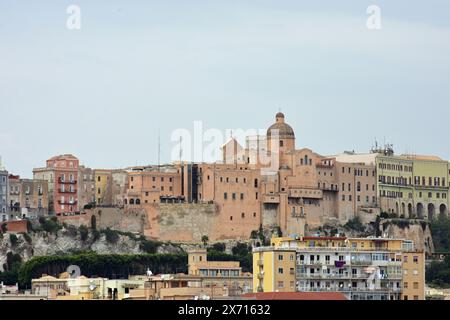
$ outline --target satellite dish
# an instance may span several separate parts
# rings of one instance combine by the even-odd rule
[[[92,291],[93,291],[98,287],[96,285],[92,284],[89,286],[89,290]]]
[[[147,276],[149,276],[149,277],[153,275],[152,271],[148,268],[146,272]]]

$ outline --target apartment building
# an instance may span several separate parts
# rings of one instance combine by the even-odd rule
[[[253,249],[253,284],[254,292],[342,292],[351,300],[394,300],[409,299],[424,300],[424,276],[425,272],[424,253],[414,249],[413,241],[400,239],[328,237],[305,237],[297,239],[286,237],[272,239],[270,247],[262,247]]]
[[[79,168],[78,194],[79,208],[82,209],[89,204],[94,204],[96,201],[95,197],[96,193],[95,186],[95,178],[94,169],[90,168],[80,165]]]
[[[34,218],[40,216],[48,215],[48,184],[46,180],[28,179],[21,179],[20,176],[11,174],[8,176],[9,186],[9,206],[8,206],[10,218]]]
[[[379,194],[380,204],[383,211],[397,214],[399,216],[432,220],[436,218],[440,215],[448,216],[450,182],[449,181],[449,163],[435,156],[407,155],[393,156],[378,155],[376,160],[377,164],[377,189]]]
[[[74,156],[70,154],[66,154],[53,157],[46,161],[46,167],[33,169],[33,178],[39,180],[45,180],[48,182],[49,198],[49,209],[58,216],[62,214],[73,213],[79,211],[78,198],[78,190],[79,160]]]
[[[0,169],[0,209],[1,221],[7,221],[8,219],[8,171]]]

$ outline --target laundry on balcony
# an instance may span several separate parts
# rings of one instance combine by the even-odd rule
[[[366,267],[365,269],[364,267],[364,272],[367,273],[372,273],[376,270],[375,269],[374,267]]]
[[[335,267],[340,268],[341,268],[345,267],[345,261],[335,261]]]

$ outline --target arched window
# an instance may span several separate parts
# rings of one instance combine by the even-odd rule
[[[137,204],[135,205],[140,205],[140,199],[138,199],[140,198],[136,199],[135,203]]]
[[[134,205],[134,200],[132,197],[129,202],[131,204],[129,205]]]

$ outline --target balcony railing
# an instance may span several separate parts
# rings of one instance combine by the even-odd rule
[[[66,200],[64,201],[58,200],[58,203],[61,205],[76,205],[77,203],[76,199],[75,201],[66,201]]]
[[[77,180],[63,180],[62,178],[58,178],[58,182],[62,184],[76,184],[77,182]]]
[[[338,186],[333,187],[329,186],[320,186],[319,188],[320,190],[325,191],[338,192],[339,190]]]
[[[59,193],[75,194],[77,191],[78,190],[69,190],[63,189],[65,190],[61,189],[58,189]]]

